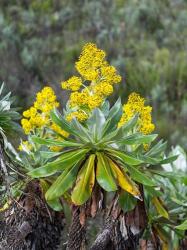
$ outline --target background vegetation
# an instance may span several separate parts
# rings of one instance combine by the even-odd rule
[[[1,59],[0,76],[0,82],[4,81],[13,92],[17,94],[19,105],[25,108],[32,102],[36,92],[44,85],[48,84],[54,88],[59,95],[62,105],[67,99],[67,93],[61,90],[59,83],[72,75],[72,65],[77,58],[84,43],[89,41],[93,42],[106,51],[112,64],[117,67],[123,78],[123,83],[119,86],[121,95],[123,99],[132,91],[136,91],[148,98],[153,108],[154,119],[160,136],[168,140],[172,144],[179,144],[187,150],[187,129],[185,125],[187,121],[187,0],[61,0],[14,0],[10,1],[0,0],[0,55]],[[116,98],[115,93],[112,98]]]

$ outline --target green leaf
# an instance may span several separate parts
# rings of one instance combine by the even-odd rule
[[[173,180],[177,180],[181,179],[181,181],[184,176],[184,174],[183,174],[172,172],[161,171],[152,169],[150,170],[153,174],[168,178],[169,179]]]
[[[121,99],[119,98],[110,110],[108,116],[107,121],[106,121],[102,131],[102,136],[104,136],[108,134],[110,132],[115,128],[116,128],[119,121],[122,115],[122,110]]]
[[[72,123],[71,121],[72,127],[76,132],[77,130],[78,136],[79,137],[81,141],[85,142],[89,142],[92,141],[92,138],[88,130],[89,129],[86,129],[83,125],[78,122],[76,118],[73,118]]]
[[[130,174],[131,178],[138,182],[148,186],[156,186],[156,184],[150,179],[151,178],[147,176],[141,172],[136,168],[132,166],[128,165],[126,166]]]
[[[59,198],[47,201],[47,203],[49,206],[50,207],[55,211],[59,212],[63,210],[63,207],[59,199],[57,199]]]
[[[103,113],[105,117],[108,117],[109,112],[110,108],[110,104],[108,100],[105,100],[101,106],[100,109]]]
[[[62,196],[66,191],[72,187],[74,181],[75,181],[77,174],[79,166],[79,163],[76,164],[66,169],[64,171],[56,180],[51,186],[48,190],[45,195],[46,200],[53,200]]]
[[[187,221],[186,219],[183,223],[175,227],[176,229],[185,231],[186,229],[187,231]]]
[[[119,200],[119,204],[122,209],[124,213],[131,211],[134,209],[137,203],[137,199],[132,196],[132,195],[125,191],[124,191],[120,193]]]
[[[98,152],[97,155],[97,159],[98,161],[96,171],[96,177],[97,181],[102,188],[108,192],[117,190],[117,187],[113,176],[111,171],[110,166],[107,160],[107,159],[104,158],[103,154]]]
[[[107,134],[103,137],[102,142],[110,142],[110,144],[112,143],[116,143],[116,142],[124,137],[130,129],[132,129],[136,124],[138,119],[138,115],[135,115],[134,117],[122,126],[118,128],[114,129],[116,130],[111,132],[112,133]]]
[[[58,152],[46,151],[40,151],[40,154],[43,159],[50,159],[54,157],[56,157],[62,154],[62,152]]]
[[[106,150],[109,151],[109,154],[123,162],[123,163],[131,165],[138,165],[142,163],[143,161],[137,158],[136,158],[130,154],[129,153],[125,153],[121,151],[117,150],[109,149]]]
[[[57,109],[53,109],[55,110],[51,111],[51,118],[53,122],[67,132],[71,134],[76,136],[78,135],[74,129],[73,130],[69,122],[67,122],[63,116],[59,113]]]
[[[103,113],[102,113],[100,109],[94,109],[94,110],[91,117],[87,120],[86,124],[88,125],[89,129],[90,132],[91,130],[92,137],[94,141],[96,141],[100,140],[101,136],[101,133],[103,125],[105,122],[105,117]]]
[[[171,200],[177,204],[181,206],[187,207],[187,202],[183,200],[180,200],[174,197],[171,197]]]
[[[140,158],[143,162],[148,164],[155,165],[159,163],[160,163],[160,159],[154,158],[149,157],[144,155],[139,155],[139,160]]]
[[[114,123],[116,123],[120,120],[122,113],[122,109],[121,98],[118,98],[118,99],[111,109],[110,110],[108,115],[108,119],[113,118],[114,118],[116,122]]]
[[[55,199],[47,202],[50,207],[55,211],[62,211],[63,209],[62,205],[59,199]],[[40,181],[40,185],[43,193],[45,196],[45,194],[49,188],[50,186],[50,185],[46,180],[42,179]]]
[[[73,203],[74,203],[77,205],[81,205],[85,203],[89,198],[91,195],[92,191],[95,181],[95,171],[94,167],[95,155],[93,154],[91,155],[90,155],[88,159],[84,165],[81,169],[79,173],[77,178],[77,182],[73,190],[71,198],[72,198]]]
[[[177,159],[178,157],[178,155],[174,155],[176,156],[172,156],[164,159],[165,160],[160,161],[160,164],[163,164],[161,165],[171,163]]]
[[[151,157],[157,156],[158,155],[165,151],[165,150],[167,146],[167,142],[161,143],[164,141],[162,140],[161,140],[151,148],[145,155]]]
[[[33,136],[31,137],[34,142],[42,145],[53,146],[69,147],[80,147],[84,145],[79,143],[63,140],[62,141],[51,139],[46,139],[35,136]]]
[[[150,143],[154,140],[156,139],[157,135],[158,134],[146,135],[141,134],[137,133],[139,134],[133,134],[126,137],[118,141],[118,143],[126,144],[129,145],[138,144],[142,144],[146,143],[144,144]]]
[[[158,197],[153,197],[152,201],[159,215],[160,215],[167,219],[169,218],[169,214],[168,213],[164,207],[161,201]]]
[[[137,123],[139,115],[137,114],[134,116],[127,122],[122,126],[123,130],[124,135],[126,133],[130,131],[128,130],[131,130]]]
[[[117,180],[118,181],[118,185],[124,190],[130,193],[135,197],[139,199],[141,199],[141,195],[139,190],[138,187],[125,172],[121,170],[119,166],[113,161],[109,158],[107,156],[107,159],[108,161],[114,176]]]
[[[85,154],[89,151],[86,149],[82,149],[84,150],[77,150],[64,153],[54,161],[46,164],[46,165],[43,166],[33,170],[28,173],[32,178],[37,178],[44,177],[52,175],[58,171],[62,171],[68,167],[73,165],[77,162],[82,160],[85,156]]]
[[[150,186],[144,186],[145,193],[146,191],[152,199],[155,195],[156,196],[158,197],[163,195],[163,193],[158,190],[157,191],[154,187]]]
[[[122,138],[123,134],[123,131],[121,126],[120,128],[116,128],[115,130],[110,133],[107,134],[105,133],[107,135],[103,136],[102,137],[101,143],[106,142],[109,144],[115,143],[114,142],[115,140],[115,142],[119,139],[117,138]]]

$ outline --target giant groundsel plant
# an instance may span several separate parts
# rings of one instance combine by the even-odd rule
[[[168,225],[165,231],[177,230],[177,225],[184,220],[176,216],[173,220],[170,204],[163,193],[169,193],[172,188],[174,179],[179,181],[181,176],[164,171],[163,165],[168,164],[176,160],[177,156],[173,155],[166,157],[166,149],[167,143],[157,139],[157,134],[152,134],[155,126],[152,122],[151,112],[152,108],[145,105],[145,101],[138,93],[133,93],[128,97],[128,101],[122,106],[120,97],[112,107],[106,99],[114,91],[114,84],[119,83],[121,79],[115,68],[107,62],[105,52],[97,48],[95,44],[87,43],[84,48],[75,66],[80,76],[74,76],[62,82],[62,87],[70,92],[70,97],[62,113],[57,109],[60,105],[52,88],[46,87],[37,94],[34,105],[23,113],[22,126],[24,131],[27,135],[27,141],[22,141],[20,147],[20,164],[29,180],[38,179],[47,203],[55,210],[61,211],[65,202],[79,209],[92,206],[95,197],[107,197],[108,192],[114,194],[112,203],[118,204],[119,211],[128,212],[134,211],[141,204],[145,213],[145,233],[149,231],[149,239],[156,231],[156,236],[162,243],[163,249],[168,249],[168,242],[163,235],[162,222]],[[172,203],[172,208],[177,205]]]
[[[124,190],[136,198],[142,200],[139,184],[154,188],[157,184],[154,175],[155,173],[149,169],[149,165],[163,164],[174,160],[176,156],[165,159],[164,150],[166,144],[160,141],[151,146],[151,143],[156,140],[157,134],[145,135],[136,131],[139,129],[137,125],[139,117],[137,114],[122,126],[118,126],[122,113],[122,107],[120,98],[110,110],[106,108],[108,104],[107,101],[101,109],[94,109],[89,119],[81,124],[75,117],[71,122],[67,122],[63,116],[56,110],[51,112],[51,120],[71,135],[68,139],[61,141],[33,136],[32,140],[36,143],[48,146],[60,146],[64,147],[63,151],[58,153],[46,151],[40,153],[45,157],[49,157],[55,160],[51,160],[47,164],[31,171],[29,175],[34,178],[48,177],[54,175],[56,179],[47,191],[45,195],[47,200],[52,200],[55,198],[59,198],[67,192],[71,192],[71,199],[74,204],[81,205],[85,203],[91,196],[94,185],[98,185],[107,192],[116,191],[120,189]],[[149,144],[149,149],[144,150],[144,144]]]

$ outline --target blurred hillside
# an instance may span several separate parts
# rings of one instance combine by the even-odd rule
[[[123,83],[119,86],[119,91],[112,96],[113,100],[120,94],[124,100],[130,92],[137,91],[149,99],[153,109],[154,119],[161,137],[168,139],[171,144],[179,144],[187,149],[187,29],[187,0],[61,0],[0,0],[0,55],[1,59],[0,76],[0,82],[4,81],[13,92],[17,94],[20,106],[29,106],[33,100],[35,93],[44,85],[48,84],[54,87],[59,94],[62,104],[67,100],[67,94],[60,87],[60,82],[75,73],[74,64],[84,43],[88,41],[94,42],[107,52],[109,61],[116,66],[123,77]]]

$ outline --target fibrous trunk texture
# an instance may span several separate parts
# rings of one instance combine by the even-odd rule
[[[75,206],[72,209],[72,220],[69,232],[67,248],[67,250],[81,250],[85,249],[85,225],[83,225],[81,224],[80,215],[80,208]]]
[[[63,219],[61,214],[59,212],[58,214],[47,207],[45,202],[42,200],[42,196],[37,182],[32,182],[26,187],[25,194],[21,196],[19,200],[14,202],[11,206],[4,214],[4,219],[1,226],[0,231],[0,249],[7,250],[56,250],[58,245],[60,242],[60,237],[63,226]]]
[[[110,249],[121,250],[137,250],[140,245],[139,241],[147,224],[147,218],[143,202],[139,201],[137,205],[133,211],[124,214],[123,211],[117,212],[117,208],[113,208],[107,218],[103,229],[101,233],[97,237],[90,250],[106,250]]]

